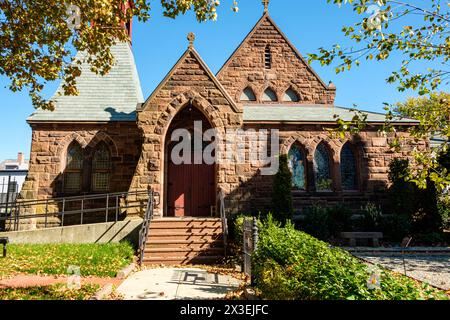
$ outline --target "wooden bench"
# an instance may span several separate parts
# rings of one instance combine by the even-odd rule
[[[5,258],[7,253],[7,249],[6,247],[9,242],[9,238],[5,237],[0,237],[0,244],[3,245],[3,258]]]
[[[383,233],[381,232],[342,232],[341,234],[341,238],[348,239],[349,239],[349,242],[350,246],[356,246],[356,239],[371,239],[374,247],[378,247],[379,245],[379,239],[383,239]]]

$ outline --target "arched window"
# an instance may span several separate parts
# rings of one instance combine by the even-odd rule
[[[71,143],[67,150],[66,161],[66,165],[64,173],[64,193],[76,193],[81,191],[82,183],[83,154],[81,146],[76,142]]]
[[[272,59],[271,50],[269,45],[268,44],[265,48],[264,60],[265,64],[265,68],[267,69],[271,69],[272,65]]]
[[[294,189],[305,190],[307,185],[306,178],[306,160],[305,155],[302,149],[298,144],[294,144],[291,148],[288,153],[288,164],[292,174],[292,185]]]
[[[297,93],[292,89],[288,89],[285,93],[283,99],[284,102],[299,102],[300,100],[300,99]]]
[[[342,190],[357,190],[358,187],[357,178],[356,160],[355,155],[348,141],[343,147],[341,151],[340,160],[341,180]]]
[[[240,99],[242,101],[256,101],[256,97],[253,91],[250,87],[247,87],[242,93]]]
[[[95,192],[105,192],[109,190],[109,185],[111,166],[111,156],[108,147],[103,143],[99,144],[94,153],[92,167],[92,190]]]
[[[271,102],[276,102],[278,100],[277,97],[276,93],[271,89],[269,88],[267,88],[264,92],[263,94],[262,101],[266,101],[266,102],[270,101]]]
[[[314,162],[315,182],[317,191],[324,191],[331,190],[332,186],[331,172],[330,165],[330,157],[329,152],[325,144],[322,141],[317,147],[314,156]]]

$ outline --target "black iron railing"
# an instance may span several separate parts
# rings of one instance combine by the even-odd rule
[[[220,216],[222,224],[223,238],[224,244],[225,256],[227,256],[227,249],[228,239],[227,241],[228,235],[228,226],[226,214],[225,201],[225,196],[223,190],[219,190],[219,195],[220,207],[219,205]]]
[[[15,231],[19,230],[20,225],[33,221],[38,228],[44,228],[71,225],[119,221],[124,219],[126,215],[132,211],[137,215],[143,215],[146,209],[146,205],[148,201],[148,190],[136,191],[88,195],[37,200],[30,200],[16,199],[14,202],[5,204],[0,203],[0,211],[4,214],[0,216],[0,220],[5,226],[6,231]]]
[[[139,238],[139,264],[142,265],[144,259],[145,249],[147,241],[149,230],[150,224],[153,218],[154,212],[155,200],[155,196],[156,194],[151,190],[149,190],[148,200],[146,210],[144,217],[144,220],[140,231]]]

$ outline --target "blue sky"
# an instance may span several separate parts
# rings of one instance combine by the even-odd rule
[[[239,0],[239,13],[231,12],[232,0],[221,0],[222,4],[218,11],[219,15],[218,21],[214,22],[198,23],[191,12],[174,20],[163,17],[159,1],[153,0],[151,19],[146,24],[134,22],[133,39],[133,48],[144,95],[147,98],[182,54],[188,45],[186,37],[189,32],[194,32],[196,36],[195,47],[215,74],[248,33],[261,16],[263,11],[261,0]],[[339,8],[335,5],[327,4],[326,0],[272,0],[270,6],[270,14],[281,29],[305,57],[309,53],[317,52],[318,47],[330,47],[336,43],[349,43],[340,31],[344,25],[349,25],[361,18],[352,12],[350,5]],[[313,67],[325,82],[333,81],[337,88],[336,105],[350,107],[355,104],[361,109],[370,111],[383,112],[383,102],[395,103],[415,94],[411,92],[399,93],[394,85],[386,84],[385,80],[392,70],[399,68],[401,60],[397,56],[386,62],[369,62],[349,72],[336,75],[332,66],[322,67],[314,62]],[[31,138],[31,130],[25,119],[34,111],[31,102],[26,92],[12,93],[7,88],[8,78],[0,77],[0,106],[1,110],[0,125],[0,159],[14,158],[20,150],[29,158]],[[46,88],[44,93],[47,98],[51,97],[57,87],[57,83],[51,83]],[[449,87],[442,87],[444,91]]]

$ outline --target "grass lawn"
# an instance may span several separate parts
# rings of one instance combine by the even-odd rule
[[[12,288],[0,289],[0,300],[87,300],[97,292],[100,287],[99,285],[85,284],[78,290],[69,290],[65,284],[58,284],[50,286],[42,286],[23,288]]]
[[[0,258],[0,277],[19,273],[51,275],[67,275],[69,266],[80,266],[81,276],[114,277],[119,270],[132,262],[134,251],[132,247],[129,243],[113,243],[111,244],[56,244],[34,245],[29,244],[21,245],[8,245],[8,253],[6,258]]]

